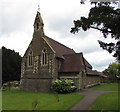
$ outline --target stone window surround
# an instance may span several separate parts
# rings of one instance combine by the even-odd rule
[[[45,48],[43,48],[41,58],[41,64],[42,66],[46,66],[48,64],[47,53],[47,49]]]
[[[28,61],[27,59],[28,63],[27,62],[28,67],[34,66],[33,65],[33,52],[31,51],[29,51],[28,57]]]

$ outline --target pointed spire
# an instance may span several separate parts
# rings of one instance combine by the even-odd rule
[[[44,25],[43,19],[42,19],[40,11],[40,5],[38,5],[38,9],[37,13],[39,17],[40,21],[41,24]]]
[[[38,5],[38,8],[37,13],[35,19],[33,27],[34,25],[34,31],[42,31],[44,34],[44,24],[43,20],[41,16],[40,9],[40,5]]]

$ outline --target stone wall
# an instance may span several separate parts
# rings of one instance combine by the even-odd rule
[[[51,90],[50,91],[51,85],[51,83],[52,79],[48,78],[50,79],[44,79],[40,78],[42,79],[22,79],[22,83],[20,87],[22,91],[35,92],[50,92]]]
[[[100,84],[100,77],[98,76],[91,76],[87,75],[86,78],[86,82],[85,87],[95,86],[94,85]]]
[[[80,78],[77,76],[80,74],[76,73],[59,73],[59,75],[60,77],[58,78],[63,79],[70,79],[74,81],[75,85],[77,88],[77,90],[80,90],[80,80],[79,82]]]
[[[51,80],[55,78],[57,78],[57,74],[56,61],[55,55],[51,48],[49,46],[44,39],[43,39],[41,34],[39,33],[41,32],[34,32],[32,41],[31,42],[22,60],[21,69],[21,83],[20,88],[22,91],[26,91],[37,92],[35,91],[44,92],[50,92]],[[47,61],[46,65],[42,65],[42,50],[45,49],[46,49],[47,53],[46,52]],[[33,61],[32,66],[28,66],[28,60],[29,52],[32,51],[32,55]]]

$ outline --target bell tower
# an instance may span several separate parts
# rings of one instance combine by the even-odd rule
[[[33,27],[34,25],[34,32],[38,32],[39,31],[43,33],[44,35],[44,27],[43,29],[44,25],[43,20],[39,11],[39,9],[38,9],[34,23]]]

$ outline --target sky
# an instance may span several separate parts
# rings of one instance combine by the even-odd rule
[[[103,71],[110,64],[116,59],[110,54],[104,50],[101,49],[99,45],[98,40],[101,40],[107,42],[115,41],[109,38],[104,40],[103,34],[96,30],[90,30],[85,32],[83,31],[78,32],[80,33],[74,34],[70,33],[70,29],[74,26],[73,21],[74,20],[80,19],[81,15],[82,16],[88,17],[87,16],[91,7],[92,7],[89,2],[84,5],[80,4],[80,0],[0,0],[0,47],[4,46],[7,48],[14,50],[20,54],[22,56],[23,56],[32,38],[33,34],[33,25],[36,14],[38,10],[38,4],[40,7],[40,12],[44,22],[44,33],[51,38],[75,50],[77,52],[75,53],[83,52],[83,54],[86,60],[92,65],[94,70]]]

